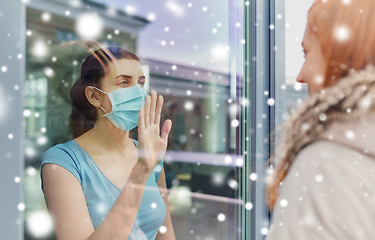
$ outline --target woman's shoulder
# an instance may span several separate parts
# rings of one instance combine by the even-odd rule
[[[70,140],[64,143],[59,143],[49,148],[45,153],[46,154],[51,154],[56,153],[54,152],[60,153],[64,151],[68,152],[71,151],[72,151],[73,141],[74,140]]]
[[[303,148],[297,155],[293,162],[300,165],[315,164],[315,165],[324,164],[326,167],[332,164],[335,166],[342,166],[346,165],[353,166],[353,164],[359,160],[364,164],[361,165],[369,165],[375,168],[375,160],[374,156],[369,155],[362,151],[356,148],[333,141],[329,140],[320,140],[312,143]]]
[[[57,144],[49,148],[43,155],[42,159],[42,163],[48,160],[54,159],[59,160],[72,160],[77,163],[77,153],[78,149],[75,145],[73,140],[69,140],[68,142],[62,143]]]
[[[374,172],[375,166],[375,159],[368,155],[359,152],[351,148],[332,141],[316,141],[302,149],[297,155],[287,174],[287,179],[284,180],[285,184],[293,182],[294,187],[308,187],[311,192],[320,193],[323,188],[330,188],[343,189],[354,182],[362,182],[367,185],[371,185],[375,184]]]
[[[65,143],[57,144],[46,151],[43,156],[40,167],[41,171],[40,173],[41,181],[41,188],[44,192],[43,185],[43,181],[42,177],[43,177],[42,173],[43,165],[48,163],[51,164],[55,164],[60,166],[64,168],[73,174],[77,178],[80,183],[82,183],[82,169],[80,161],[78,160],[74,144],[75,143],[71,140]]]
[[[273,221],[267,239],[309,239],[310,234],[316,234],[318,229],[328,230],[332,234],[331,239],[341,239],[342,230],[341,226],[348,226],[359,229],[368,223],[375,223],[372,217],[375,212],[373,202],[369,196],[374,196],[375,192],[373,188],[375,181],[374,175],[375,163],[374,159],[336,142],[328,141],[316,141],[302,149],[296,157],[280,187],[279,195],[273,213]],[[327,232],[319,231],[323,235]],[[326,239],[322,235],[319,239]],[[358,214],[367,212],[371,214]],[[295,226],[303,226],[298,228]]]

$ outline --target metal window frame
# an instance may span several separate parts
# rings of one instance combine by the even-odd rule
[[[261,240],[267,236],[261,232],[263,228],[268,229],[270,221],[270,215],[266,201],[266,186],[268,159],[278,146],[280,133],[274,135],[276,127],[283,122],[282,116],[285,111],[285,92],[281,88],[285,81],[285,0],[250,0],[244,3],[244,34],[245,38],[244,59],[244,97],[250,101],[250,107],[242,106],[244,121],[242,132],[243,151],[249,154],[244,154],[244,165],[242,173],[242,191],[243,195],[242,220],[242,239]],[[248,176],[252,173],[256,173],[258,181],[251,181]],[[253,203],[250,211],[245,208],[247,202]],[[276,101],[274,105],[267,104],[270,97]]]
[[[7,72],[0,71],[0,95],[1,93],[0,104],[1,111],[0,122],[0,191],[1,195],[0,200],[0,239],[23,239],[23,211],[18,210],[18,204],[23,202],[23,187],[24,153],[23,147],[24,135],[23,100],[23,90],[25,66],[25,36],[26,12],[24,4],[20,1],[0,1],[1,20],[0,23],[0,41],[2,48],[0,56],[0,66],[7,66]],[[20,182],[15,182],[15,177],[20,177]],[[18,58],[18,54],[21,54],[21,59]],[[14,137],[8,137],[10,133]]]

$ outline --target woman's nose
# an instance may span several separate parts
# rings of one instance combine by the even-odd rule
[[[302,83],[306,83],[304,81],[297,78],[297,82]]]
[[[296,81],[300,83],[305,83],[303,80],[301,72],[300,72],[297,77]]]

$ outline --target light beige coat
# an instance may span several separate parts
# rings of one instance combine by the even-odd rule
[[[365,240],[375,239],[375,113],[368,113],[359,120],[344,122],[333,121],[314,141],[302,149],[295,157],[287,175],[284,179],[273,211],[272,222],[266,240]]]

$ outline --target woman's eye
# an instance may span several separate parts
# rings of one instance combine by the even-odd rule
[[[122,85],[127,84],[127,81],[123,81],[119,83]]]

